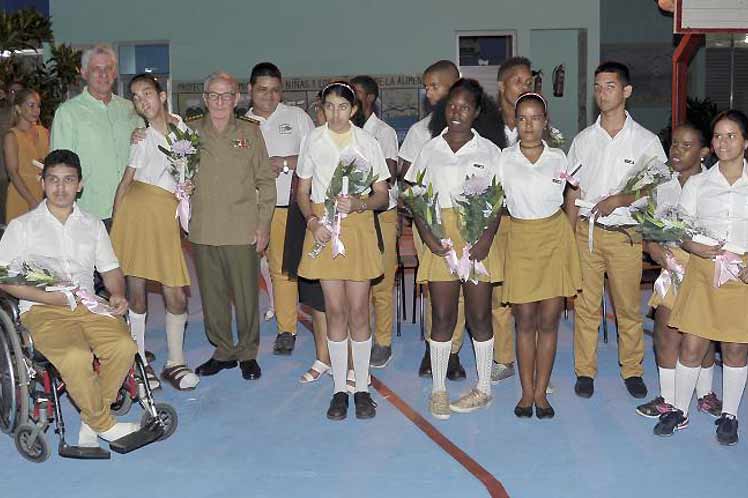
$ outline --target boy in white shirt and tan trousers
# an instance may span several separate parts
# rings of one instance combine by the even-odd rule
[[[571,171],[582,165],[576,174],[580,187],[567,190],[566,201],[570,220],[575,231],[582,264],[583,288],[575,303],[574,349],[576,381],[575,392],[579,397],[590,398],[594,391],[594,378],[597,372],[597,345],[605,278],[607,274],[618,323],[619,355],[622,376],[629,393],[636,398],[644,398],[648,392],[642,378],[644,347],[641,307],[642,244],[632,228],[636,224],[627,207],[637,199],[632,195],[623,195],[614,191],[641,163],[655,157],[666,162],[666,156],[658,137],[638,124],[625,110],[625,103],[632,93],[628,68],[623,63],[605,62],[596,68],[594,89],[596,102],[601,113],[596,122],[578,134],[571,145],[568,156]],[[595,204],[591,209],[574,207],[577,198]],[[590,231],[589,223],[595,223]]]
[[[273,349],[274,355],[290,355],[294,349],[298,316],[298,285],[296,280],[288,276],[282,269],[289,201],[293,176],[302,140],[314,127],[313,120],[300,108],[286,105],[281,102],[282,94],[282,76],[280,71],[273,63],[263,62],[254,66],[251,73],[248,91],[251,97],[252,106],[245,116],[258,122],[267,148],[276,182],[276,206],[271,223],[270,242],[267,251],[268,263],[271,277],[274,308],[278,331]]]

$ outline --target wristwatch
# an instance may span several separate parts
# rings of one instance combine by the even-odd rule
[[[283,166],[282,171],[284,174],[288,174],[290,172],[290,168],[289,168],[287,159],[284,158],[283,161]]]

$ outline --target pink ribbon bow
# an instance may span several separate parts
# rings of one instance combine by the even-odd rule
[[[80,303],[84,305],[89,311],[95,314],[104,316],[113,317],[112,312],[112,308],[101,299],[88,291],[80,289],[75,292],[76,297],[80,299]]]
[[[557,178],[565,181],[574,187],[577,187],[579,184],[579,180],[578,180],[573,176],[566,171],[561,171],[560,173],[559,171]]]
[[[714,287],[718,288],[730,280],[738,280],[738,275],[743,267],[741,258],[737,254],[727,251],[715,257]]]
[[[458,259],[456,252],[453,247],[453,242],[448,238],[439,240],[443,246],[449,248],[449,251],[444,257],[446,260],[447,265],[451,273],[460,276],[460,262]]]
[[[331,236],[332,246],[332,257],[334,258],[340,255],[345,256],[345,247],[341,239],[342,221],[345,215],[341,213],[337,213],[335,217],[335,221],[331,227],[327,227],[332,231],[332,238]]]
[[[475,261],[470,259],[470,252],[472,245],[468,243],[463,249],[462,256],[459,261],[459,276],[464,283],[469,281],[476,285],[479,282],[478,277],[481,275],[487,276],[488,272],[484,264],[480,261]]]
[[[666,264],[658,277],[654,283],[654,289],[663,299],[674,282],[677,286],[682,280],[685,272],[684,268],[669,252],[666,257]]]
[[[191,214],[190,197],[186,190],[184,182],[178,184],[175,190],[175,194],[179,202],[176,212],[175,217],[179,219],[180,225],[185,232],[189,232],[189,222]]]

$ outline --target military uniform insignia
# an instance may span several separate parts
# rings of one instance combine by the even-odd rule
[[[233,149],[248,149],[249,147],[249,142],[246,138],[242,137],[234,139],[231,141]]]
[[[192,110],[188,110],[184,118],[184,122],[186,123],[193,122],[197,120],[202,119],[205,115],[205,113],[200,109],[194,110],[190,109]]]
[[[260,121],[254,118],[244,115],[238,117],[239,120],[251,123],[259,126],[261,123]]]

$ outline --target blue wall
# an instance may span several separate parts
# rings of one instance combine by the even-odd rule
[[[295,2],[242,2],[234,0],[130,0],[126,1],[50,0],[56,39],[60,42],[79,44],[97,42],[170,41],[171,75],[177,81],[200,80],[211,71],[222,68],[245,78],[253,64],[261,60],[272,60],[289,76],[370,73],[374,74],[419,73],[435,59],[456,59],[455,30],[516,30],[518,53],[530,54],[532,29],[585,28],[588,32],[588,67],[594,67],[599,60],[600,24],[599,0],[568,0],[558,1],[536,0],[463,0],[459,2],[444,0],[421,1],[381,0],[376,1],[326,0]]]

